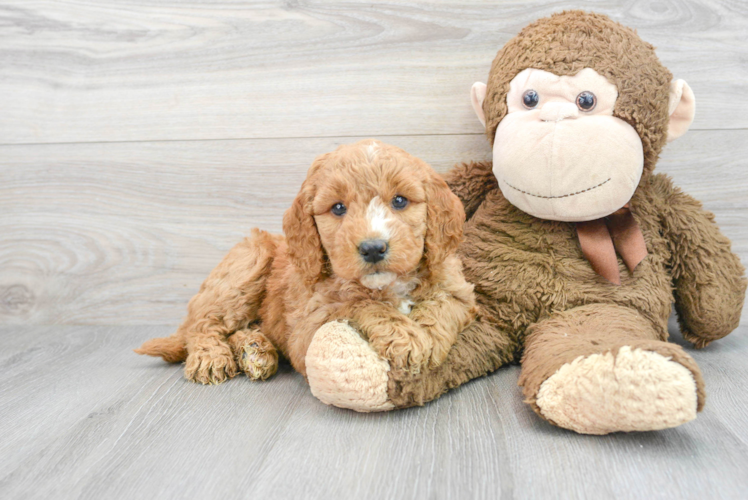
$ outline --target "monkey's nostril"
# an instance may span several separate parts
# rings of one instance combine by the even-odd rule
[[[388,250],[387,242],[383,240],[366,240],[359,245],[358,249],[360,254],[365,261],[369,263],[375,263],[383,260]]]

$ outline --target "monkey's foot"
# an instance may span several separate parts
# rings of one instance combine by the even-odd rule
[[[390,410],[395,407],[388,399],[388,373],[390,369],[388,362],[378,356],[368,343],[360,337],[357,331],[346,323],[336,321],[325,324],[316,332],[307,352],[305,361],[308,381],[313,395],[324,403],[361,412],[369,412]]]
[[[536,402],[543,416],[558,425],[584,434],[605,434],[618,431],[650,431],[674,427],[695,419],[697,411],[697,386],[691,371],[683,365],[655,352],[623,346],[616,353],[596,354],[579,358],[563,365],[540,386]]]

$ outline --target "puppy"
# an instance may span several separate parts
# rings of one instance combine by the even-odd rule
[[[135,352],[160,357],[169,362],[185,361],[185,378],[205,384],[216,384],[236,375],[241,368],[252,380],[266,379],[276,372],[279,350],[304,377],[306,352],[316,330],[328,321],[347,320],[394,369],[417,373],[425,367],[435,367],[443,361],[459,333],[472,322],[476,309],[472,286],[463,279],[461,262],[454,253],[461,239],[465,214],[461,203],[438,174],[422,161],[393,146],[368,140],[344,146],[315,160],[299,193],[282,221],[285,237],[258,230],[233,248],[202,285],[198,294],[189,303],[188,316],[172,337],[148,340]]]

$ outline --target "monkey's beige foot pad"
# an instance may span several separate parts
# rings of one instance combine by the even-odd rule
[[[325,324],[316,332],[307,352],[305,360],[308,380],[313,395],[326,404],[362,412],[386,411],[395,407],[388,399],[388,379],[389,365],[387,361],[379,357],[366,341],[360,337],[357,331],[346,323],[337,321]]]
[[[560,426],[585,434],[605,434],[618,431],[648,431],[674,427],[695,419],[697,410],[697,390],[695,381],[690,371],[682,365],[654,352],[624,346],[616,353],[597,354],[578,358],[564,365],[541,385],[536,402],[543,416]]]

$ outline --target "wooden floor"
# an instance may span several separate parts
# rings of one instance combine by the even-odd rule
[[[564,498],[675,499],[745,498],[748,487],[748,363],[747,328],[694,355],[704,373],[709,393],[706,408],[694,422],[666,431],[603,436],[584,436],[558,429],[537,418],[523,402],[517,386],[518,366],[503,368],[488,377],[471,382],[424,407],[379,414],[360,414],[323,405],[312,396],[303,378],[286,366],[270,381],[255,383],[242,376],[217,387],[195,385],[183,379],[180,367],[136,356],[129,349],[150,337],[167,335],[171,329],[163,326],[72,326],[0,327],[0,497],[10,499],[45,498],[156,498],[193,499],[218,498],[464,499],[469,498],[536,499]]]
[[[697,98],[697,116],[691,132],[665,149],[657,166],[710,209],[748,265],[748,3],[740,0],[577,1],[429,0],[418,2],[255,2],[204,0],[47,0],[0,1],[0,498],[615,498],[748,498],[748,314],[738,332],[693,355],[703,370],[709,394],[706,408],[696,421],[669,431],[599,437],[582,436],[547,425],[524,405],[516,385],[518,367],[509,367],[455,390],[427,407],[366,416],[321,405],[310,393],[303,379],[286,367],[270,382],[254,384],[242,377],[215,388],[185,383],[178,368],[130,352],[146,338],[171,333],[203,278],[233,244],[255,226],[279,232],[281,219],[314,157],[347,142],[371,136],[407,149],[443,172],[458,162],[489,158],[491,150],[469,105],[469,88],[475,80],[485,81],[495,51],[531,20],[572,6],[600,11],[638,30],[677,78],[687,79]]]

